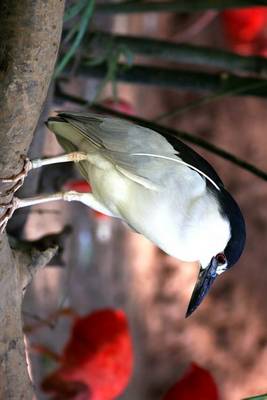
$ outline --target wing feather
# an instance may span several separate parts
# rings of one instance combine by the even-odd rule
[[[189,167],[196,175],[196,178],[200,176],[206,181],[218,190],[223,186],[222,182],[212,167],[199,155],[193,150],[175,137],[167,136],[144,127],[139,126],[124,120],[92,114],[70,113],[59,113],[58,117],[68,123],[85,139],[90,142],[93,147],[99,151],[115,165],[118,170],[129,178],[151,189],[158,190],[163,186],[169,184],[170,177],[172,177],[183,168]]]

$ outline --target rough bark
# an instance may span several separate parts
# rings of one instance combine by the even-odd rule
[[[55,64],[61,34],[64,5],[64,0],[4,0],[1,4],[0,29],[0,172],[0,178],[9,177],[19,172],[22,166],[21,156],[27,153],[47,92]],[[33,395],[31,384],[28,377],[21,322],[21,304],[25,285],[29,280],[29,266],[31,262],[20,253],[12,253],[5,234],[0,236],[0,399],[31,399]],[[11,197],[5,192],[9,187],[5,186],[0,194],[0,203],[7,203]],[[49,252],[39,256],[45,261],[55,253]],[[39,262],[36,266],[41,266],[44,262]]]

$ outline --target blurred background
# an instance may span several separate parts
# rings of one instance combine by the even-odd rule
[[[82,316],[104,308],[121,309],[126,313],[134,348],[134,370],[128,386],[118,398],[126,400],[152,400],[163,399],[164,394],[184,373],[192,362],[209,371],[215,381],[221,399],[235,400],[267,392],[267,303],[266,296],[267,274],[266,262],[267,256],[266,236],[267,232],[266,183],[267,175],[253,170],[254,174],[204,148],[188,143],[212,164],[241,207],[247,224],[247,244],[242,258],[232,270],[220,277],[199,309],[187,320],[184,316],[198,273],[198,265],[179,262],[163,253],[142,236],[132,231],[119,221],[99,214],[78,203],[55,202],[17,211],[7,227],[11,239],[25,244],[32,240],[37,247],[59,242],[60,251],[45,269],[37,273],[25,296],[23,307],[26,340],[38,399],[79,397],[55,396],[41,391],[41,381],[57,367],[57,361],[46,349],[60,355],[71,334],[72,313]],[[30,158],[61,154],[62,150],[53,135],[44,127],[44,120],[56,110],[85,110],[90,108],[107,113],[109,109],[136,116],[194,135],[223,149],[263,171],[267,169],[266,103],[267,43],[267,12],[265,7],[239,10],[209,10],[200,4],[195,11],[193,1],[182,2],[172,9],[163,9],[144,12],[145,1],[128,2],[126,9],[116,7],[119,3],[95,3],[91,0],[67,1],[63,34],[58,63],[48,98],[31,147]],[[89,190],[72,165],[62,164],[47,167],[30,173],[18,197],[28,197],[40,192],[49,193],[62,189]],[[132,36],[142,38],[139,42],[130,41]]]

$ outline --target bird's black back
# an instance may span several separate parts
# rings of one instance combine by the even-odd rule
[[[224,251],[228,264],[228,268],[235,264],[238,260],[242,253],[245,245],[246,237],[246,230],[244,218],[238,205],[229,192],[222,188],[217,196],[219,203],[221,207],[221,213],[229,219],[231,230],[231,237]]]
[[[213,167],[200,155],[194,150],[188,146],[180,140],[175,136],[171,134],[167,134],[166,132],[156,131],[159,133],[170,143],[177,152],[179,157],[185,162],[195,168],[201,171],[211,179],[219,188],[224,186],[222,181]],[[210,186],[214,187],[210,181],[206,179],[207,186],[210,187]],[[203,175],[200,176],[203,178]]]

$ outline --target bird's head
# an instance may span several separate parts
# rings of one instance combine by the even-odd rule
[[[227,191],[223,187],[216,193],[216,197],[219,204],[219,208],[221,217],[228,220],[230,228],[230,236],[221,251],[213,255],[207,265],[200,265],[200,269],[197,281],[193,291],[187,311],[186,317],[190,316],[203,300],[217,276],[218,276],[233,266],[239,259],[243,251],[246,238],[246,231],[244,219],[239,207],[235,201]]]

